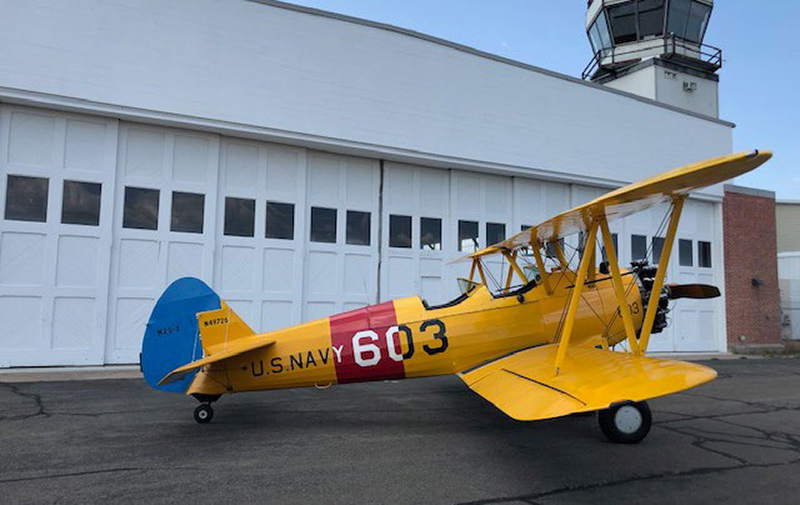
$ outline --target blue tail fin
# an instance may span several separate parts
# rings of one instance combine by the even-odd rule
[[[161,391],[176,392],[186,392],[196,372],[176,382],[159,386],[157,383],[172,370],[202,357],[203,353],[199,337],[196,313],[220,309],[220,297],[200,279],[186,277],[176,280],[166,289],[154,307],[147,325],[142,345],[141,366],[145,380],[152,387]]]

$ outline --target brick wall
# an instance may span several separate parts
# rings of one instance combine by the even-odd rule
[[[733,351],[751,346],[762,346],[766,344],[780,344],[780,307],[778,283],[775,207],[775,197],[773,192],[726,185],[723,203],[723,220],[725,287],[728,346]]]

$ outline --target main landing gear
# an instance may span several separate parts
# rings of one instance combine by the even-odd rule
[[[646,402],[628,402],[614,405],[607,409],[598,412],[598,419],[601,430],[610,441],[617,443],[635,444],[644,439],[650,431],[652,424],[652,417],[650,409]]]
[[[202,424],[209,423],[213,418],[214,410],[211,406],[211,403],[219,399],[220,395],[208,395],[194,394],[193,396],[202,403],[194,410],[194,417],[195,421]]]
[[[194,413],[194,417],[195,421],[202,424],[205,423],[209,423],[213,418],[214,411],[210,404],[205,403],[200,405],[195,409]]]

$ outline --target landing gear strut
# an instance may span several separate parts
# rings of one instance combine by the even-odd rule
[[[650,409],[646,402],[628,402],[615,405],[607,409],[598,412],[598,420],[601,429],[610,442],[631,444],[638,443],[646,437],[652,427],[652,417]]]
[[[219,399],[220,395],[193,394],[192,396],[202,403],[195,409],[194,414],[195,421],[202,424],[208,423],[213,419],[214,411],[210,404]]]

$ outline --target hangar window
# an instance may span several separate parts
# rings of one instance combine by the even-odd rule
[[[686,239],[679,239],[679,266],[693,266],[693,241]]]
[[[176,232],[199,233],[203,233],[204,215],[204,195],[200,194],[180,192],[173,192],[172,197],[171,220],[171,231]]]
[[[664,242],[664,237],[652,237],[652,255],[654,264],[658,264],[660,259],[663,246]]]
[[[430,250],[442,250],[442,220],[438,218],[430,218],[422,217],[420,221],[420,248]]]
[[[647,259],[647,240],[646,236],[638,235],[632,235],[631,240],[631,261],[637,261]]]
[[[477,251],[479,248],[479,244],[478,240],[479,236],[479,226],[478,222],[472,221],[465,221],[459,220],[458,225],[458,235],[459,239],[458,250],[464,252],[471,253]]]
[[[618,262],[619,262],[618,233],[612,233],[611,235],[613,250]],[[601,246],[601,252],[603,261],[608,261],[606,250],[605,246]],[[600,240],[599,236],[597,240]]]
[[[251,199],[230,197],[226,197],[225,202],[224,235],[230,236],[249,237],[254,237],[255,209],[255,200]]]
[[[64,180],[63,186],[61,223],[66,224],[74,224],[94,226],[99,226],[99,220],[101,201],[101,183],[95,183]]]
[[[412,220],[411,216],[393,215],[389,215],[389,247],[406,248],[412,248]]]
[[[711,250],[711,242],[698,241],[698,266],[705,268],[712,268]]]
[[[133,187],[125,187],[123,218],[123,227],[137,229],[156,230],[158,226],[159,196],[159,190]]]
[[[549,258],[557,258],[556,248],[553,242],[547,242],[545,249],[546,256]],[[564,247],[565,249],[565,240],[563,237],[558,239],[558,245],[562,252],[565,252]]]
[[[346,243],[350,245],[358,245],[369,246],[371,242],[371,215],[369,212],[353,211],[348,210],[346,217]]]
[[[265,238],[293,240],[294,236],[294,204],[288,203],[266,202],[266,215]]]
[[[329,208],[311,207],[311,222],[310,239],[313,242],[328,243],[336,243],[337,231],[337,210]]]
[[[5,219],[10,220],[45,222],[47,213],[49,180],[45,178],[8,175],[7,180]]]
[[[486,235],[487,239],[486,241],[488,245],[495,244],[504,240],[505,240],[506,229],[505,224],[501,223],[486,223]]]

